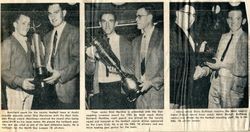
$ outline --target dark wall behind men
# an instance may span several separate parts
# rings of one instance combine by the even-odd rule
[[[31,27],[34,20],[36,25],[42,24],[41,25],[37,30],[39,31],[37,31],[41,36],[42,37],[49,31],[53,28],[52,27],[48,19],[48,14],[47,10],[48,4],[44,3],[41,3],[37,4],[1,4],[1,41],[2,41],[7,37],[11,35],[14,29],[13,28],[12,24],[14,16],[16,13],[17,12],[24,12],[28,13],[31,17]],[[80,17],[79,10],[79,4],[77,4],[71,5],[66,3],[62,5],[67,9],[66,21],[71,24],[77,27],[79,27],[79,15]],[[31,35],[31,31],[29,31],[29,36]]]

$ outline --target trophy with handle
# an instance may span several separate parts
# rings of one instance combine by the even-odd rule
[[[48,85],[50,84],[46,84],[43,80],[44,79],[48,77],[49,77],[49,73],[46,68],[45,65],[44,54],[44,50],[41,39],[40,35],[38,34],[36,29],[41,25],[40,23],[37,27],[33,21],[33,23],[31,29],[33,29],[32,42],[32,47],[34,55],[34,60],[33,58],[34,63],[35,79],[34,77],[33,84],[35,85],[35,89],[31,91],[27,91],[30,92],[32,94],[42,94],[45,88],[50,86]]]

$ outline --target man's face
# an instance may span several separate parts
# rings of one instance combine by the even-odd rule
[[[16,32],[23,36],[26,36],[30,28],[30,19],[29,17],[24,15],[20,15],[19,19],[14,22],[14,25],[13,23]]]
[[[181,15],[180,16],[182,20],[183,22],[183,26],[188,28],[192,28],[191,27],[195,21],[195,14],[189,13],[191,12],[180,11],[179,12]],[[179,19],[180,19],[180,18],[176,18]]]
[[[148,26],[148,25],[152,23],[152,16],[151,14],[147,14],[149,13],[143,8],[141,8],[137,10],[136,16],[137,28],[139,29],[143,29]]]
[[[101,18],[101,21],[99,23],[105,33],[108,35],[114,32],[115,28],[117,24],[117,22],[116,22],[113,14],[103,14]]]
[[[233,32],[236,31],[241,28],[241,24],[243,24],[242,12],[238,10],[232,10],[234,11],[230,11],[228,14],[227,22],[231,31]]]
[[[64,20],[64,18],[66,14],[66,10],[62,10],[59,4],[52,4],[54,5],[49,5],[48,10],[48,17],[51,24],[55,27],[59,26]]]

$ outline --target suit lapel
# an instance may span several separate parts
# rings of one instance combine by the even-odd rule
[[[59,40],[58,43],[58,48],[57,46],[55,57],[57,55],[58,51],[58,49],[59,51],[61,47],[63,42],[65,42],[67,38],[67,35],[70,35],[68,34],[69,28],[68,30],[68,25],[67,22],[63,30]]]
[[[150,39],[147,53],[146,57],[146,61],[145,64],[147,64],[148,60],[148,59],[151,54],[152,49],[156,43],[159,36],[157,36],[158,32],[159,31],[155,28],[152,34]]]

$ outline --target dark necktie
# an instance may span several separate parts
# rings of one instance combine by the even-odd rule
[[[106,69],[106,77],[110,76],[109,75],[109,70],[107,66],[108,65],[105,65]],[[109,41],[110,39],[111,38],[107,38],[107,43],[110,48],[111,48],[110,45]]]
[[[228,50],[228,49],[233,37],[233,34],[232,34],[230,39],[227,44],[226,48],[223,53],[221,59],[221,61],[223,61],[226,54]]]
[[[51,67],[54,68],[54,59],[56,50],[57,36],[58,36],[57,31],[56,31],[54,35],[53,44],[53,48],[51,58]]]
[[[145,75],[144,74],[146,70],[145,62],[145,58],[146,56],[145,51],[141,52],[144,54],[140,56],[144,57],[143,58],[141,62],[141,75]],[[145,38],[147,36],[143,35],[143,40],[144,38],[143,42],[144,41],[141,46],[142,46],[146,47],[144,46],[146,45]],[[143,48],[143,50],[147,50],[144,48]]]

